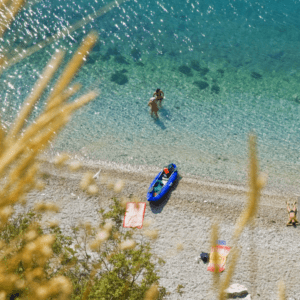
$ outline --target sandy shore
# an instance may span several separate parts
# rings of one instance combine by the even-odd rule
[[[212,286],[212,274],[206,270],[206,265],[195,261],[201,252],[209,252],[211,224],[217,219],[220,229],[220,239],[226,240],[227,245],[231,246],[231,238],[236,220],[241,212],[247,199],[247,185],[208,181],[202,178],[192,177],[186,177],[181,173],[182,177],[176,188],[165,202],[158,206],[147,204],[145,219],[154,220],[151,228],[159,230],[159,237],[152,245],[154,252],[159,256],[165,259],[166,263],[160,270],[161,282],[171,294],[167,299],[216,299]],[[298,270],[300,269],[300,254],[297,241],[300,236],[299,228],[286,227],[287,214],[284,202],[296,200],[296,195],[300,194],[300,190],[288,187],[284,190],[277,190],[266,187],[262,195],[255,229],[247,228],[243,233],[239,242],[241,253],[232,283],[239,283],[245,285],[251,293],[253,299],[278,299],[278,284],[281,279],[285,282],[289,299],[300,299],[300,290]],[[110,199],[117,194],[100,181],[105,177],[107,182],[115,182],[120,179],[124,180],[126,186],[117,197],[128,197],[133,195],[146,202],[146,192],[149,184],[160,169],[154,167],[149,170],[145,167],[122,166],[111,163],[105,163],[98,165],[88,164],[77,172],[70,172],[67,167],[56,168],[50,163],[44,161],[41,165],[41,170],[45,174],[46,188],[42,191],[33,191],[29,194],[26,209],[31,208],[36,201],[47,201],[56,203],[61,207],[60,212],[52,216],[44,216],[44,222],[55,219],[59,220],[61,226],[65,233],[70,233],[70,226],[89,221],[96,226],[98,219],[97,209],[101,207],[108,207]],[[101,168],[101,177],[97,182],[100,190],[98,196],[90,196],[81,191],[79,184],[83,174],[87,171],[96,172]],[[179,283],[184,286],[184,293],[181,298],[175,291]],[[16,213],[23,210],[22,206],[16,206]],[[178,244],[183,244],[183,250],[177,251]]]

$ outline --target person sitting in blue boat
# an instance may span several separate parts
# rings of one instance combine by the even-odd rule
[[[168,167],[165,167],[163,171],[162,177],[167,178],[169,178],[171,174],[171,173]]]

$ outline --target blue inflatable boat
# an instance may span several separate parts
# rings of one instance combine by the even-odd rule
[[[176,181],[178,174],[177,168],[175,164],[172,163],[165,167],[164,167],[162,171],[158,174],[150,185],[150,186],[147,193],[147,200],[150,201],[158,201],[162,199],[167,193],[170,189],[174,182]]]

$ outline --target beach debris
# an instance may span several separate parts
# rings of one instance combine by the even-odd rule
[[[123,227],[135,227],[140,229],[143,227],[143,223],[146,206],[146,202],[128,202],[126,205],[126,210],[123,223]]]
[[[101,171],[101,169],[99,169],[99,170],[93,177],[93,179],[98,179],[100,175]]]
[[[247,288],[245,286],[238,284],[233,284],[229,286],[225,291],[227,295],[227,298],[230,299],[243,298],[241,299],[251,300],[251,296],[248,292]]]
[[[226,259],[229,253],[231,248],[229,246],[217,245],[211,247],[211,252],[209,258],[209,264],[207,268],[208,271],[214,272],[216,267],[218,267],[219,272],[221,272],[225,270],[225,267]]]

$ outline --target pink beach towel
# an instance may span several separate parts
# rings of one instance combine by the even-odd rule
[[[123,227],[136,227],[140,229],[142,228],[143,224],[144,216],[146,207],[146,203],[144,202],[137,202],[139,203],[133,202],[128,202],[126,206],[126,210],[123,223]]]
[[[219,272],[221,272],[225,270],[225,265],[227,256],[229,253],[231,248],[228,246],[218,245],[211,248],[209,263],[209,264],[207,268],[208,271],[214,272],[215,268],[215,263],[212,262],[213,258],[213,254],[217,255],[217,264],[219,268]]]

